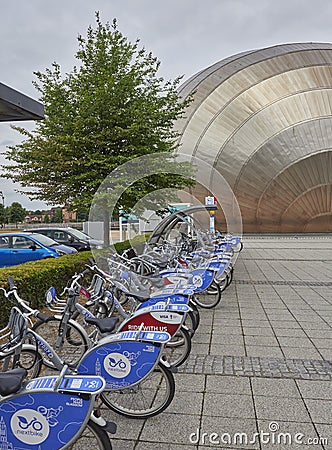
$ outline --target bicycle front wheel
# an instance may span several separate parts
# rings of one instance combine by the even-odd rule
[[[157,367],[145,378],[138,384],[128,388],[124,388],[120,390],[104,391],[101,394],[101,398],[105,405],[112,410],[128,418],[133,418],[142,419],[155,416],[165,410],[169,405],[174,397],[175,389],[175,384],[173,375],[171,371],[161,363],[158,363]]]
[[[221,278],[216,280],[222,292],[229,286],[229,278],[227,274],[225,273],[224,273]]]
[[[99,450],[112,450],[112,445],[107,432],[98,425],[91,420],[89,420],[87,426],[83,432],[73,445],[67,448],[73,450],[92,450],[90,449]]]
[[[185,319],[184,324],[188,329],[191,336],[194,334],[198,327],[200,322],[200,314],[196,304],[192,301],[190,301],[189,304],[191,311],[188,312]]]
[[[72,321],[67,324],[67,328],[63,334],[63,338],[59,346],[57,343],[59,336],[59,329],[61,322],[61,317],[53,317],[46,321],[39,320],[33,327],[33,330],[50,344],[63,362],[70,366],[76,366],[79,361],[88,348],[88,344],[87,337],[82,333],[81,328]],[[43,353],[43,363],[48,367],[54,369],[55,367],[52,361]]]
[[[190,353],[191,349],[191,338],[189,332],[182,326],[172,337],[170,341],[168,341],[163,350],[162,355],[163,360],[166,360],[171,367],[179,367],[188,357]]]
[[[219,285],[214,281],[212,281],[211,285],[204,291],[195,294],[194,296],[194,300],[196,304],[202,308],[209,309],[213,308],[218,305],[221,300],[221,290]]]

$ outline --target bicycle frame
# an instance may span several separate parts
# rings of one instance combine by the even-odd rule
[[[27,332],[27,337],[30,341],[36,342],[37,345],[39,350],[46,355],[49,360],[51,360],[54,366],[57,370],[61,371],[64,365],[64,363],[58,355],[57,353],[51,345],[41,336],[32,329],[30,327]]]

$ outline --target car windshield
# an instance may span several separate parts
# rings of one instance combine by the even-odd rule
[[[34,238],[43,245],[48,247],[56,245],[60,245],[57,242],[50,238],[41,234],[37,233],[26,233],[33,238]]]
[[[89,236],[83,232],[79,230],[75,229],[70,229],[70,233],[79,239],[85,240],[90,239],[91,239],[90,236]]]

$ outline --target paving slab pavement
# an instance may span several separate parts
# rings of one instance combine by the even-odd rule
[[[175,375],[176,393],[172,403],[161,415],[145,420],[128,419],[104,409],[103,414],[118,424],[118,433],[112,438],[113,450],[151,450],[256,449],[332,449],[332,236],[312,238],[244,238],[244,248],[236,261],[233,284],[224,292],[222,301],[215,310],[201,310],[201,323],[193,339],[191,356]]]

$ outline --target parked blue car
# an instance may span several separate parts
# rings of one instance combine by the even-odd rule
[[[0,235],[0,267],[12,266],[31,261],[49,258],[55,258],[67,254],[76,253],[76,250],[68,246],[60,245],[55,241],[43,235],[34,233],[4,233]]]

